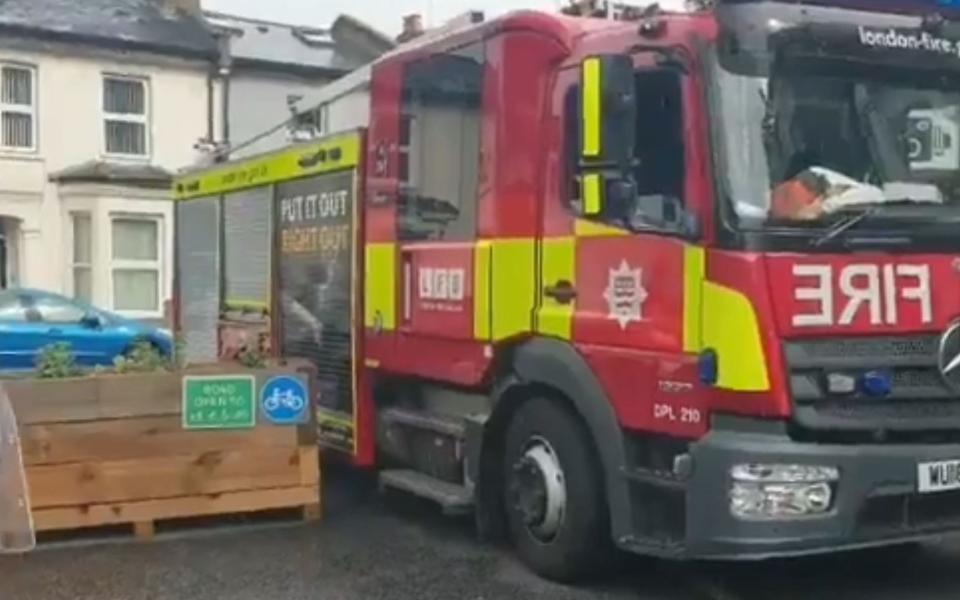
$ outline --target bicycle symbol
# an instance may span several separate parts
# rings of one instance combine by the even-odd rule
[[[264,408],[271,413],[283,407],[294,412],[300,412],[306,406],[306,399],[291,389],[282,390],[275,386],[271,395],[264,399]]]

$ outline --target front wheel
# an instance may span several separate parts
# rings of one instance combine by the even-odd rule
[[[520,407],[508,427],[504,457],[504,500],[510,535],[520,557],[529,567],[542,576],[561,582],[569,582],[598,574],[611,550],[603,481],[592,443],[584,425],[572,412],[559,403],[543,398],[534,398]]]

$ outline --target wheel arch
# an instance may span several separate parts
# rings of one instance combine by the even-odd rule
[[[601,467],[611,531],[615,540],[631,532],[629,492],[626,481],[621,474],[621,468],[627,461],[622,431],[615,413],[598,380],[580,353],[569,343],[554,339],[534,338],[503,349],[499,360],[497,376],[492,392],[492,412],[484,423],[469,428],[467,441],[468,473],[477,490],[477,519],[481,535],[489,538],[502,536],[503,526],[499,495],[499,466],[506,427],[517,408],[527,399],[534,396],[546,396],[563,403],[578,416],[586,427]]]

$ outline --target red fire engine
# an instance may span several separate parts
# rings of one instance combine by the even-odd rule
[[[263,306],[276,353],[314,358],[319,368],[318,421],[324,445],[342,448],[357,464],[380,467],[380,484],[433,499],[451,512],[472,511],[485,537],[507,536],[527,564],[544,576],[568,581],[602,566],[607,548],[678,558],[754,559],[905,542],[960,528],[960,24],[949,1],[715,1],[672,13],[652,8],[631,13],[632,21],[522,12],[429,35],[401,47],[352,80],[370,95],[361,130],[186,176],[177,181],[180,311],[189,346],[203,341],[185,322],[200,318],[211,280],[182,274],[225,259],[254,246],[210,252],[191,249],[191,240],[233,239],[211,234],[188,208],[215,196],[229,222],[233,194],[262,185],[271,216],[270,300]]]

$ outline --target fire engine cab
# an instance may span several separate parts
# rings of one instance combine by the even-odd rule
[[[651,7],[617,20],[522,12],[425,35],[332,86],[326,108],[332,124],[350,131],[273,153],[185,174],[177,180],[178,321],[193,355],[214,351],[244,290],[267,290],[257,305],[273,354],[311,358],[317,366],[316,420],[323,445],[379,470],[380,484],[435,500],[449,512],[472,512],[485,537],[506,536],[530,568],[547,577],[569,581],[603,566],[607,548],[677,558],[756,559],[905,542],[960,530],[960,19],[960,11],[944,0],[715,0],[670,13]]]

